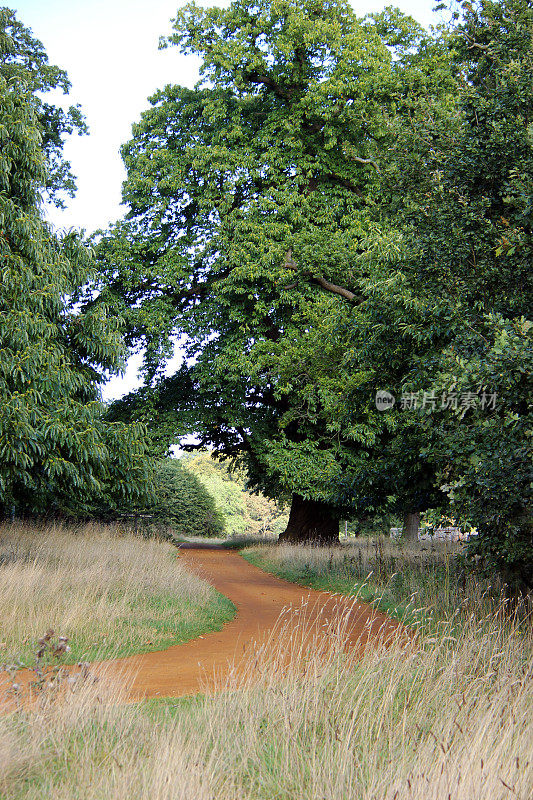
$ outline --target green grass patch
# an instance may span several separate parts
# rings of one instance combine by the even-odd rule
[[[147,716],[157,721],[164,721],[170,719],[178,718],[185,714],[193,714],[203,709],[208,699],[202,694],[198,694],[181,697],[171,697],[151,698],[146,700],[140,701],[134,705],[138,710],[140,714]]]
[[[368,540],[358,544],[329,548],[304,546],[252,547],[241,551],[241,555],[250,563],[285,580],[307,587],[355,597],[372,605],[377,609],[411,626],[434,626],[436,619],[445,617],[456,609],[463,598],[460,591],[460,570],[456,558],[443,549],[421,549],[417,552],[406,550],[394,543]]]
[[[226,597],[213,589],[206,602],[184,599],[167,592],[148,596],[141,602],[129,603],[131,614],[135,616],[136,624],[135,639],[128,632],[131,624],[126,618],[117,623],[117,635],[113,636],[113,640],[101,644],[95,643],[84,648],[84,642],[72,642],[71,660],[64,663],[75,663],[80,660],[111,659],[166,649],[171,646],[181,644],[205,634],[220,630],[224,624],[234,618],[236,611],[234,604]],[[120,639],[120,631],[121,626],[128,638]]]
[[[167,592],[151,595],[127,604],[131,616],[115,617],[112,630],[103,637],[79,634],[69,638],[70,651],[61,658],[61,664],[74,664],[80,661],[90,661],[114,659],[166,649],[222,628],[224,624],[234,618],[236,611],[234,604],[223,595],[213,590],[206,602],[185,599]],[[19,660],[29,667],[35,660],[35,640],[23,642],[16,652],[10,651],[8,660]],[[44,657],[43,664],[54,663],[52,658]],[[116,599],[118,606],[123,598],[117,593]]]
[[[0,639],[0,658],[2,663],[30,665],[35,663],[38,641],[49,630],[54,630],[54,644],[62,637],[68,637],[68,652],[61,654],[61,663],[111,659],[165,649],[216,630],[234,617],[236,610],[231,601],[184,567],[174,546],[167,542],[148,540],[107,529],[49,529],[41,530],[8,528],[0,531],[0,614],[2,629]]]

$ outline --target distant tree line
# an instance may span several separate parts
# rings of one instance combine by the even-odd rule
[[[224,533],[228,536],[237,536],[241,535],[258,536],[273,535],[281,533],[287,525],[287,514],[276,502],[260,494],[254,494],[246,489],[247,475],[241,470],[230,470],[228,464],[215,459],[208,451],[187,454],[180,461],[188,472],[195,476],[213,499],[222,520]]]

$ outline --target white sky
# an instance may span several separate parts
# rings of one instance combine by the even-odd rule
[[[122,216],[124,208],[120,206],[121,185],[125,175],[119,153],[119,146],[130,138],[132,124],[148,106],[147,97],[167,83],[177,83],[192,87],[198,78],[198,59],[180,55],[176,47],[158,51],[158,38],[171,32],[171,20],[182,3],[172,0],[10,0],[4,0],[5,5],[15,10],[20,21],[33,30],[34,35],[43,42],[51,63],[66,69],[73,86],[68,103],[80,102],[87,120],[91,135],[83,137],[72,137],[66,144],[65,153],[77,178],[78,192],[65,211],[49,210],[49,218],[59,228],[83,228],[90,232]],[[394,4],[426,26],[436,19],[431,10],[436,0],[387,0],[353,0],[352,4],[360,15]],[[113,378],[103,392],[107,399],[120,396],[135,386],[139,356],[133,356],[124,379]],[[200,0],[199,5],[228,5]]]

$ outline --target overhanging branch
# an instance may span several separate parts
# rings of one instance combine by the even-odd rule
[[[264,75],[258,74],[258,72],[254,70],[243,74],[243,78],[250,83],[258,85],[263,85],[281,99],[289,100],[292,94],[292,91],[281,86],[272,78],[268,75]]]
[[[305,276],[325,289],[325,290],[343,297],[350,302],[353,302],[358,299],[357,295],[346,288],[329,281],[322,277],[313,275],[310,273],[305,273]],[[296,263],[292,256],[292,252],[290,248],[286,254],[284,265],[285,268],[295,270],[298,268]],[[297,284],[291,284],[285,287],[287,289],[291,288]]]
[[[366,159],[358,156],[350,155],[350,157],[352,160],[365,165],[371,165],[380,174],[380,169],[376,161],[370,158]]]
[[[321,277],[314,277],[314,275],[312,279],[321,286],[328,291],[341,296],[351,302],[355,301],[357,297],[354,293],[349,290],[345,288],[335,284]]]

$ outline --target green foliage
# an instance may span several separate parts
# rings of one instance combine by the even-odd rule
[[[247,521],[247,512],[244,494],[241,486],[232,477],[224,465],[215,461],[207,452],[184,456],[183,462],[186,469],[197,478],[213,498],[219,513],[224,521],[225,532],[230,536],[240,535],[245,532]]]
[[[90,499],[109,492],[121,497],[138,496],[147,477],[141,426],[104,423],[98,387],[106,374],[123,366],[123,352],[118,321],[103,305],[81,313],[77,307],[77,296],[92,274],[93,266],[90,255],[73,233],[59,240],[41,219],[39,194],[45,182],[47,153],[42,150],[41,131],[32,85],[22,67],[0,74],[0,246],[2,269],[0,291],[0,507],[5,511],[15,505],[24,512],[68,512],[83,508]],[[35,59],[42,62],[40,50]]]
[[[55,65],[49,64],[47,55],[41,42],[32,36],[32,32],[19,21],[11,9],[4,7],[0,9],[0,74],[8,84],[15,82],[26,87],[26,101],[32,105],[41,139],[41,147],[47,163],[47,172],[45,180],[45,189],[48,196],[59,207],[65,207],[61,194],[73,197],[76,189],[74,176],[71,171],[69,162],[64,159],[62,151],[65,137],[75,131],[80,135],[87,133],[87,127],[78,105],[63,108],[60,104],[47,102],[45,95],[59,89],[65,96],[69,92],[71,85],[66,72]]]
[[[470,544],[471,554],[481,557],[483,566],[490,573],[496,568],[512,582],[530,584],[533,571],[533,531],[531,515],[531,492],[533,485],[533,463],[531,457],[532,418],[531,413],[533,354],[531,331],[532,323],[524,319],[511,321],[491,315],[484,327],[479,326],[491,340],[480,347],[479,337],[462,340],[462,352],[450,352],[444,370],[438,377],[438,385],[448,387],[453,382],[457,393],[470,392],[472,387],[479,387],[488,399],[485,410],[479,405],[467,410],[460,408],[447,414],[439,413],[431,423],[439,435],[430,454],[440,468],[439,478],[450,499],[450,512],[461,520],[475,525],[479,535]],[[467,344],[471,345],[468,354],[464,355]],[[491,395],[496,403],[493,409]]]
[[[146,510],[155,517],[154,522],[170,526],[174,536],[219,536],[224,534],[224,521],[216,505],[213,497],[196,475],[182,465],[181,461],[174,459],[166,459],[157,465],[154,480],[155,487],[154,492],[155,500]]]
[[[277,534],[281,532],[286,525],[287,517],[275,502],[260,494],[253,494],[246,489],[246,481],[243,473],[235,470],[231,471],[227,464],[215,459],[209,452],[195,452],[184,456],[181,460],[187,471],[195,475],[214,500],[218,511],[223,519],[225,532],[228,536]]]
[[[533,11],[528,0],[483,1],[463,5],[463,16],[453,38],[458,68],[466,78],[462,98],[463,120],[452,146],[437,152],[439,166],[425,204],[427,213],[416,237],[415,278],[427,296],[434,298],[437,308],[448,307],[448,341],[433,372],[436,392],[453,387],[459,393],[473,392],[495,397],[495,403],[449,410],[425,421],[425,427],[434,435],[425,455],[434,461],[451,503],[450,513],[475,526],[480,534],[470,547],[489,572],[499,568],[509,579],[530,584],[533,573],[533,528],[531,515],[532,349],[531,299],[533,150],[533,85],[530,78],[533,70]]]
[[[460,92],[455,103],[442,98],[437,115],[414,116],[411,125],[396,124],[395,158],[383,169],[382,202],[396,228],[387,235],[394,248],[385,249],[378,243],[364,255],[372,264],[372,272],[364,287],[368,299],[354,311],[348,325],[331,313],[319,317],[308,311],[300,326],[306,330],[295,369],[290,366],[281,381],[299,382],[299,393],[309,409],[325,396],[339,434],[346,430],[366,443],[369,459],[358,468],[355,459],[343,473],[362,513],[387,505],[391,510],[439,508],[442,513],[479,532],[469,547],[489,572],[498,568],[512,581],[531,583],[533,552],[531,517],[531,351],[531,196],[533,156],[531,130],[533,95],[531,80],[533,20],[530,4],[518,0],[503,3],[482,2],[464,7],[464,18],[449,40]],[[393,390],[398,402],[392,411],[375,414],[368,387]],[[401,407],[401,395],[415,392],[419,409]],[[401,201],[387,198],[387,187],[397,180]],[[442,396],[457,397],[458,406],[441,407]],[[471,406],[460,401],[469,395],[475,399]]]
[[[146,345],[146,374],[152,380],[169,350],[171,332],[186,334],[188,361],[178,374],[145,391],[144,406],[179,409],[178,433],[199,432],[202,444],[245,465],[251,485],[272,497],[287,498],[294,492],[332,504],[338,512],[354,513],[354,485],[363,482],[367,506],[376,506],[387,493],[383,476],[369,487],[364,473],[373,447],[387,423],[377,417],[367,386],[365,405],[353,419],[337,418],[336,371],[365,299],[372,266],[367,252],[395,250],[395,235],[377,203],[383,193],[381,176],[397,134],[395,120],[426,112],[427,103],[449,90],[451,76],[444,80],[446,58],[438,38],[432,39],[412,20],[395,13],[360,21],[346,2],[250,3],[240,0],[224,10],[185,6],[175,20],[175,33],[166,42],[203,58],[203,81],[194,91],[171,85],[156,94],[122,153],[129,173],[123,194],[132,211],[99,245],[102,274],[102,300],[113,303],[127,319],[129,341]],[[322,373],[305,369],[308,334],[313,338]],[[329,327],[339,320],[345,327],[340,342],[331,339]],[[439,63],[438,81],[431,78],[433,63]],[[426,54],[417,61],[412,48]],[[406,95],[405,75],[411,82]]]
[[[202,58],[202,79],[194,90],[172,85],[156,93],[122,152],[128,172],[123,194],[131,212],[100,244],[101,298],[125,314],[129,343],[145,344],[148,385],[131,416],[155,418],[165,411],[166,437],[198,432],[202,444],[245,467],[252,487],[283,500],[294,494],[328,504],[333,516],[399,514],[436,508],[479,529],[475,548],[488,564],[527,579],[531,562],[529,443],[531,204],[532,163],[531,4],[526,0],[468,2],[449,27],[428,32],[393,8],[361,21],[346,2],[236,2],[225,9],[187,6],[178,13],[168,42]],[[426,392],[435,398],[453,390],[498,393],[498,409],[406,408],[399,402],[389,413],[376,410],[375,391]],[[160,370],[177,333],[184,337],[187,359],[177,375],[160,380]]]
[[[151,455],[156,458],[163,458],[169,455],[170,447],[179,443],[180,437],[190,430],[189,410],[191,391],[191,383],[182,369],[177,374],[154,385],[145,386],[111,403],[106,410],[106,419],[112,422],[135,422],[145,426],[147,447]]]

